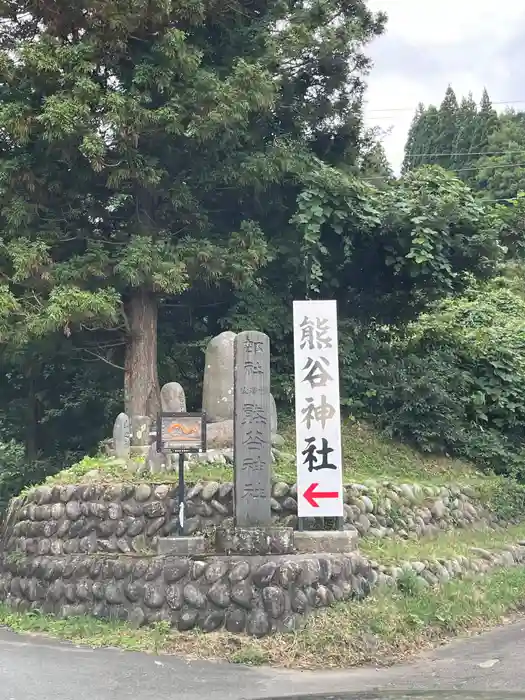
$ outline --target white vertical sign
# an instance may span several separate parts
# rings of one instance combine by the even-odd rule
[[[297,493],[299,517],[343,517],[342,465],[338,351],[337,310],[336,301],[293,301],[295,396],[297,455]]]

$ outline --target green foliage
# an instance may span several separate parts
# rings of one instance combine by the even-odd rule
[[[441,301],[431,312],[424,313],[403,332],[387,327],[357,327],[343,334],[343,364],[341,374],[347,402],[356,416],[371,415],[387,433],[416,445],[424,451],[456,455],[498,473],[514,475],[522,481],[525,477],[525,452],[522,438],[525,427],[525,299],[500,283],[471,289],[466,295]]]
[[[508,523],[513,522],[523,522],[525,515],[525,485],[512,479],[507,479],[498,478],[479,485],[480,498],[485,501],[488,509],[499,517],[503,521]]]
[[[326,258],[330,258],[330,243],[337,245],[343,252],[343,263],[352,260],[354,250],[352,235],[369,234],[381,223],[381,206],[374,204],[374,189],[359,179],[333,168],[321,167],[309,176],[297,199],[297,211],[291,221],[300,232],[302,243],[300,255],[304,260],[305,277],[304,282],[306,293],[320,293],[323,284],[333,288],[338,282],[327,274]]]
[[[435,152],[437,153],[435,141],[439,116],[439,111],[434,105],[427,108],[420,102],[415,114],[407,137],[407,141],[405,147],[405,154],[402,169],[403,174],[424,164],[435,164],[436,160]]]
[[[447,89],[443,100],[439,109],[439,117],[437,121],[435,139],[433,145],[437,154],[434,161],[436,164],[446,168],[448,167],[452,157],[445,154],[453,152],[453,148],[457,139],[457,132],[459,131],[458,122],[465,117],[459,114],[459,108],[456,96],[450,84]]]
[[[4,307],[19,340],[94,321],[114,327],[122,313],[121,302],[136,287],[164,295],[179,295],[195,281],[216,282],[223,278],[235,285],[245,284],[270,257],[258,195],[303,170],[310,156],[327,157],[330,142],[346,156],[349,148],[357,153],[358,131],[349,122],[363,90],[359,77],[368,66],[359,49],[382,29],[384,17],[369,13],[362,2],[351,8],[334,0],[331,6],[272,2],[240,12],[236,6],[221,8],[219,15],[205,6],[131,3],[124,11],[119,2],[94,3],[88,12],[75,7],[62,8],[58,22],[44,5],[28,0],[18,9],[18,22],[3,30],[4,50],[0,56],[2,137],[1,150],[3,276],[8,282]],[[320,73],[323,77],[323,89],[308,90]],[[350,57],[360,66],[353,80],[348,63]],[[40,34],[37,42],[26,39],[31,28]]]
[[[455,121],[451,129],[450,135],[452,146],[450,150],[455,155],[447,156],[443,156],[448,159],[445,167],[449,167],[453,170],[459,171],[461,176],[464,181],[470,182],[469,171],[468,169],[473,161],[469,154],[478,152],[483,148],[482,144],[477,142],[477,135],[476,133],[480,119],[480,115],[478,115],[478,107],[471,93],[466,98],[462,98],[456,112]],[[446,143],[445,149],[450,148],[449,143]]]
[[[64,334],[80,355],[100,358],[111,366],[128,370],[124,384],[126,407],[141,415],[151,408],[150,397],[157,395],[157,311],[183,300],[195,308],[206,287],[214,287],[217,297],[231,300],[233,292],[257,286],[260,269],[278,257],[296,262],[302,243],[294,240],[289,223],[304,174],[324,163],[353,165],[360,158],[362,83],[370,64],[362,49],[383,30],[385,16],[368,11],[365,1],[316,3],[271,0],[249,8],[232,5],[213,7],[191,1],[175,3],[110,0],[60,8],[60,19],[48,3],[25,0],[15,8],[0,5],[0,219],[1,237],[0,338],[11,350]],[[203,326],[191,341],[198,343],[215,331],[219,320],[203,314]]]
[[[479,109],[470,97],[459,102],[450,87],[440,107],[419,108],[409,136],[403,177],[395,181],[376,132],[362,128],[362,100],[367,69],[366,44],[383,31],[384,15],[371,13],[364,1],[315,3],[272,0],[251,8],[131,1],[124,9],[119,0],[66,7],[57,15],[46,1],[26,0],[16,8],[16,23],[4,22],[0,40],[0,315],[1,365],[0,440],[24,443],[29,463],[72,464],[83,454],[93,454],[134,386],[146,386],[134,406],[150,410],[149,397],[155,394],[157,342],[160,381],[181,381],[191,408],[200,408],[204,349],[209,338],[224,329],[258,328],[270,334],[273,354],[272,391],[289,408],[293,397],[291,301],[305,297],[337,299],[341,327],[342,377],[346,401],[357,416],[373,416],[388,433],[409,440],[423,450],[466,455],[490,466],[519,472],[518,435],[521,428],[521,366],[517,326],[499,324],[496,315],[519,313],[499,306],[475,312],[508,350],[502,370],[479,329],[472,343],[461,337],[458,294],[499,272],[505,260],[507,277],[522,254],[522,201],[494,208],[468,190],[471,162],[491,147],[500,124],[485,92]],[[507,115],[508,139],[518,137],[519,118]],[[519,271],[513,270],[513,294],[525,298]],[[0,7],[0,20],[12,15],[11,7]],[[459,171],[459,179],[442,168]]]
[[[449,290],[459,291],[467,283],[469,273],[481,278],[493,275],[500,252],[492,222],[486,222],[487,213],[475,200],[468,188],[452,175],[440,169],[426,167],[407,175],[397,186],[389,191],[390,212],[386,220],[388,229],[382,234],[392,239],[392,248],[387,264],[392,266],[396,274],[402,273],[405,279],[417,279],[421,294],[436,289],[441,296]],[[393,236],[398,233],[399,243],[393,241]]]
[[[516,197],[500,204],[496,204],[494,208],[495,219],[499,228],[498,233],[498,237],[501,243],[504,247],[507,259],[510,263],[507,268],[507,272],[511,270],[514,277],[519,276],[521,267],[525,257],[525,192],[519,191]]]
[[[402,171],[406,172],[427,164],[437,164],[448,170],[454,171],[459,178],[475,189],[479,189],[479,169],[485,153],[493,151],[492,137],[497,138],[496,134],[500,127],[500,120],[491,103],[488,93],[484,89],[479,108],[470,94],[459,103],[453,90],[450,85],[439,108],[433,105],[426,107],[422,103],[418,106],[410,128],[406,143]]]
[[[25,93],[4,91],[0,119],[4,125],[2,230],[6,276],[17,301],[16,313],[11,314],[11,325],[20,339],[42,336],[57,329],[95,322],[115,326],[121,313],[121,295],[138,286],[163,294],[178,294],[189,285],[189,275],[206,275],[211,279],[224,274],[236,282],[244,279],[267,258],[261,231],[247,219],[237,218],[238,232],[231,231],[228,242],[217,237],[191,193],[188,173],[181,171],[173,150],[178,135],[188,158],[192,147],[206,149],[210,176],[222,160],[225,147],[232,153],[238,144],[237,129],[254,110],[270,109],[275,99],[273,83],[256,55],[253,63],[232,61],[229,74],[220,77],[203,63],[200,48],[189,45],[183,32],[170,29],[171,18],[158,9],[149,17],[141,15],[140,2],[127,31],[109,46],[98,16],[92,16],[93,31],[81,32],[71,44],[50,24],[37,44],[15,37],[16,57],[7,52],[1,65],[5,76],[18,83],[24,78]],[[132,33],[148,21],[157,26],[145,55],[136,54]],[[37,108],[30,98],[40,87],[42,65],[46,67],[46,97]],[[93,70],[105,70],[109,51],[113,52],[113,77],[96,80]],[[232,96],[249,85],[251,89],[233,111]],[[10,118],[15,104],[26,121],[22,134],[19,121]],[[86,19],[71,10],[72,27]],[[175,235],[178,228],[184,231],[192,221],[193,234]],[[223,182],[229,171],[223,167],[214,180]],[[227,135],[224,142],[216,138],[218,128]],[[124,63],[136,62],[131,76]],[[163,158],[159,139],[165,138]],[[203,187],[201,173],[197,173],[199,187]],[[45,145],[45,158],[37,156]],[[112,136],[102,138],[109,127]],[[33,303],[37,291],[40,304]]]
[[[460,398],[469,388],[466,377],[444,358],[437,353],[419,355],[408,350],[404,337],[390,327],[355,326],[344,330],[341,341],[341,379],[343,401],[356,417],[371,417],[388,435],[417,446],[422,452],[444,454],[452,452],[454,446],[463,442],[464,420]]]
[[[416,572],[411,569],[404,569],[396,581],[397,589],[405,596],[416,596],[424,587]]]
[[[8,441],[12,438],[25,445],[27,461],[44,460],[61,466],[75,462],[79,457],[96,449],[99,442],[108,436],[110,426],[121,406],[122,394],[118,370],[88,354],[82,349],[72,344],[63,336],[46,342],[32,343],[18,353],[9,353],[5,348],[0,357],[3,371],[0,375],[0,387],[3,400],[0,404],[0,441]],[[108,338],[108,344],[116,342]]]
[[[509,290],[484,288],[468,296],[451,301],[442,302],[435,312],[423,315],[413,329],[412,343],[423,352],[431,352],[439,349],[454,358],[456,365],[472,377],[470,396],[462,401],[466,417],[475,425],[491,430],[496,429],[519,445],[525,419],[525,301]]]
[[[503,252],[497,241],[498,227],[487,210],[461,181],[440,168],[426,167],[410,173],[384,190],[377,190],[360,179],[332,168],[322,167],[310,174],[299,196],[297,213],[292,220],[299,232],[302,244],[299,259],[303,264],[303,293],[338,299],[343,317],[371,318],[388,322],[397,322],[414,316],[436,298],[463,290],[472,278],[486,278],[492,275]]]
[[[98,472],[97,477],[102,482],[106,480],[111,481],[116,477],[121,479],[126,472],[126,463],[122,460],[114,458],[98,456],[93,457],[85,456],[80,461],[65,469],[47,478],[45,483],[50,484],[69,484],[82,483],[84,479],[89,473],[94,471]]]
[[[372,184],[377,189],[384,189],[388,187],[394,179],[394,173],[391,165],[388,160],[382,141],[383,135],[381,131],[377,129],[371,129],[365,136],[359,161],[359,173],[364,179]]]
[[[268,284],[262,282],[257,287],[235,293],[233,301],[228,313],[220,321],[221,330],[229,329],[238,332],[250,328],[262,329],[271,337],[272,361],[272,392],[275,398],[283,407],[292,403],[294,394],[293,359],[293,354],[290,350],[293,341],[292,320],[292,304],[293,298],[288,291],[280,294],[278,288],[272,290]]]
[[[525,117],[523,113],[510,110],[499,116],[496,112],[485,89],[478,108],[470,94],[458,104],[453,90],[449,87],[440,107],[419,105],[414,117],[406,142],[403,173],[426,164],[438,164],[454,173],[474,190],[482,192],[485,198],[492,200],[501,200],[514,197],[525,188],[524,150],[525,144]]]
[[[509,111],[499,118],[498,128],[491,133],[487,141],[487,154],[479,159],[477,175],[475,186],[488,198],[498,200],[516,197],[519,192],[525,190],[525,114]]]
[[[53,467],[49,462],[41,461],[28,462],[26,458],[23,446],[13,441],[0,443],[0,515],[6,508],[11,498],[19,494],[23,488],[29,484],[38,484],[51,472]]]

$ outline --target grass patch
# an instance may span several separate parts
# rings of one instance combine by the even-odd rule
[[[458,460],[425,455],[407,446],[382,436],[365,424],[345,419],[342,424],[342,436],[345,482],[375,483],[387,480],[395,482],[414,482],[424,484],[466,483],[485,483],[488,478],[476,471],[472,465]],[[123,461],[100,456],[85,458],[77,464],[47,479],[45,483],[50,484],[138,482],[144,481],[145,475],[130,472]],[[281,431],[286,442],[281,450],[285,457],[273,464],[273,479],[294,482],[296,477],[295,454],[295,429],[293,423],[288,422]],[[203,480],[232,481],[232,465],[213,463],[192,465],[187,472],[187,483],[193,483]],[[178,477],[175,471],[163,473],[160,478],[163,483],[176,483]]]
[[[473,580],[455,580],[437,589],[412,590],[408,592],[380,592],[361,603],[344,603],[317,614],[308,620],[304,630],[294,635],[292,643],[288,646],[283,636],[276,640],[249,641],[249,644],[266,649],[268,661],[276,665],[307,668],[339,668],[365,664],[387,665],[448,638],[487,628],[502,621],[511,613],[521,609],[525,598],[525,568],[497,569],[484,578]]]
[[[361,482],[390,480],[394,482],[411,482],[440,485],[457,482],[466,483],[486,478],[470,464],[460,460],[423,454],[397,441],[387,438],[365,423],[342,419],[342,442],[344,465],[344,473],[347,481]],[[288,425],[283,435],[289,449],[295,451],[295,425]]]
[[[109,484],[114,483],[141,483],[145,481],[158,481],[167,484],[178,484],[178,470],[164,472],[160,475],[137,473],[129,470],[124,460],[103,456],[94,457],[85,457],[78,463],[47,478],[44,483],[48,485],[59,485],[89,483]],[[221,463],[203,465],[199,464],[192,465],[187,472],[186,483],[191,484],[203,479],[223,481],[232,479],[232,467]]]
[[[102,456],[96,457],[86,457],[76,464],[45,479],[43,483],[47,485],[88,484],[141,483],[146,482],[178,485],[178,470],[164,472],[160,475],[156,474],[135,473],[129,470],[124,460]],[[208,463],[204,464],[194,463],[186,470],[186,484],[190,485],[202,481],[215,481],[224,482],[233,480],[233,466],[221,463]],[[295,481],[295,473],[285,464],[283,469],[279,463],[273,469],[273,480]],[[36,486],[32,485],[25,488],[21,494],[25,494]]]
[[[17,632],[44,634],[93,647],[111,646],[134,651],[179,654],[192,658],[210,658],[251,665],[267,664],[291,668],[342,668],[370,663],[386,665],[450,637],[487,628],[501,622],[512,613],[522,609],[525,596],[525,568],[496,569],[485,577],[472,580],[454,580],[436,590],[429,589],[400,592],[381,591],[362,602],[341,603],[309,617],[304,629],[292,634],[280,634],[259,640],[223,633],[175,633],[164,623],[137,630],[122,622],[106,622],[87,617],[62,620],[34,613],[24,614],[10,612],[5,606],[0,606],[0,623]]]
[[[124,623],[117,621],[106,621],[87,616],[62,619],[47,615],[43,615],[36,611],[23,614],[11,611],[7,606],[0,604],[0,624],[18,633],[41,634],[73,643],[97,648],[102,647],[112,647],[119,648],[129,651],[142,651],[154,653],[160,653],[165,650],[166,640],[170,634],[170,629],[166,623],[160,623],[137,630]]]
[[[378,560],[382,564],[391,564],[406,561],[442,559],[449,559],[459,556],[473,557],[471,548],[478,548],[490,551],[501,550],[507,543],[525,540],[525,523],[517,525],[512,525],[496,530],[490,529],[476,530],[458,529],[442,532],[435,538],[422,538],[418,540],[403,540],[395,538],[375,539],[362,538],[359,543],[360,552],[370,559]]]

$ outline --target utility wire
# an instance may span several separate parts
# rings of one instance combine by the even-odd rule
[[[517,167],[525,168],[525,163],[518,163],[514,164],[498,164],[491,166],[481,166],[481,165],[456,169],[446,169],[450,172],[455,173],[479,170],[482,167],[486,167],[491,170],[498,168],[519,168]],[[364,176],[367,180],[381,179],[379,180],[388,180],[393,179],[386,176],[374,176],[369,178]]]
[[[373,113],[380,112],[411,112],[416,110],[417,106],[415,107],[405,107],[397,108],[399,107],[385,108],[374,108],[367,111]],[[525,104],[525,99],[523,100],[495,101],[491,101],[491,105],[498,105],[521,104]],[[370,102],[366,100],[362,103],[367,104]]]
[[[424,153],[420,154],[416,153],[411,153],[406,156],[409,157],[434,157],[457,156],[473,156],[496,155],[525,154],[525,147],[522,149],[513,150],[491,151],[476,152],[466,151],[462,152]]]

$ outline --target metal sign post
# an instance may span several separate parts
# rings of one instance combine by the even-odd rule
[[[179,458],[178,471],[178,498],[179,504],[178,521],[179,525],[178,530],[181,537],[184,533],[185,514],[184,509],[185,489],[184,466],[185,454],[204,452],[206,448],[206,421],[204,412],[193,413],[160,412],[157,418],[157,452],[163,452],[178,453]]]
[[[342,527],[343,508],[342,459],[340,417],[337,310],[335,301],[294,301],[293,308],[297,466],[298,514],[301,523],[301,518],[337,518],[338,528]]]
[[[184,512],[185,490],[184,465],[185,453],[179,453],[178,476],[178,497],[179,501],[178,520],[178,531],[180,536],[183,536],[184,532],[184,519],[185,521]]]

